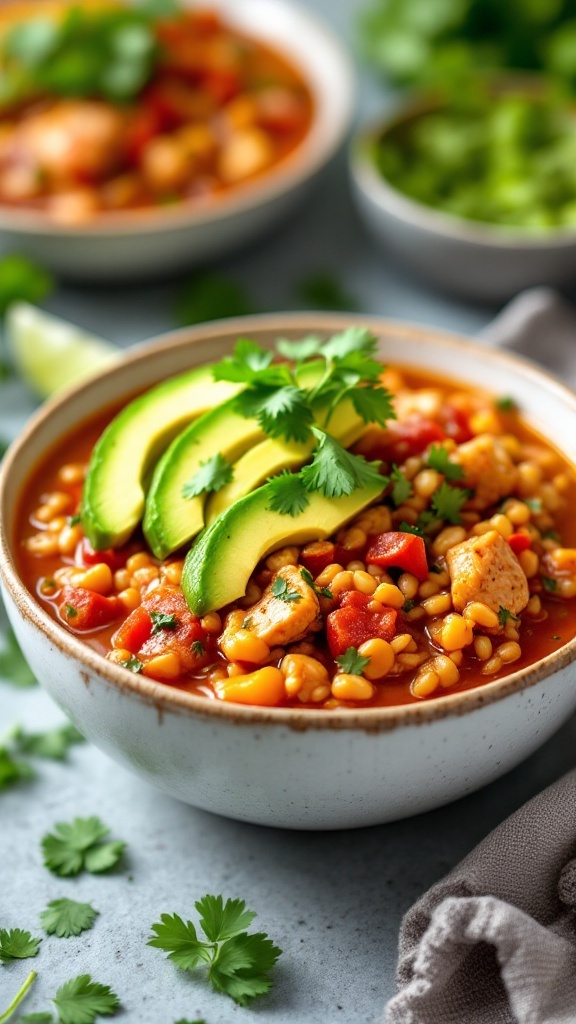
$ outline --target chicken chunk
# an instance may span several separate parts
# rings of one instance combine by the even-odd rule
[[[490,531],[456,545],[447,551],[446,558],[451,579],[451,591],[454,608],[461,612],[470,601],[481,601],[497,613],[502,606],[517,616],[527,605],[530,596],[526,577],[517,559],[509,545],[497,531]]]
[[[90,100],[63,100],[48,108],[32,113],[22,121],[14,136],[14,158],[20,163],[34,167],[43,175],[51,180],[81,182],[98,180],[113,170],[122,153],[125,119],[122,112],[106,104]]]
[[[312,587],[306,583],[297,567],[288,565],[281,568],[256,604],[242,612],[241,616],[244,621],[248,620],[250,632],[266,643],[269,647],[282,646],[301,639],[310,631],[320,628],[321,622],[318,598]],[[228,617],[223,635],[220,640],[221,646],[225,649],[227,638],[239,628],[237,612],[232,612]]]
[[[464,478],[458,484],[472,490],[474,494],[470,506],[480,510],[488,508],[513,491],[517,477],[517,470],[504,446],[498,438],[488,434],[481,434],[459,445],[451,458],[460,465],[464,472]]]

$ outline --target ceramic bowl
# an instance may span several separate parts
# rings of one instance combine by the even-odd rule
[[[573,661],[576,656],[576,639],[543,660],[476,689],[402,707],[325,711],[257,708],[211,701],[129,673],[98,655],[50,617],[21,582],[15,564],[14,539],[20,495],[32,470],[61,438],[96,411],[185,368],[227,355],[238,336],[248,336],[265,345],[279,336],[298,337],[311,333],[328,334],[362,321],[380,337],[382,358],[468,381],[513,397],[533,424],[572,461],[576,461],[576,394],[520,358],[424,328],[352,316],[285,314],[231,320],[171,334],[130,353],[119,364],[51,401],[38,412],[5,458],[0,481],[0,572],[7,610],[18,639],[38,679],[87,738],[125,766],[177,798],[213,812],[254,823],[298,829],[331,829],[371,825],[422,812],[472,792],[515,766],[549,738],[576,708]]]
[[[373,158],[374,145],[390,131],[435,107],[428,101],[415,99],[395,115],[361,129],[350,144],[349,164],[353,195],[359,213],[368,231],[379,245],[422,279],[443,290],[469,299],[493,302],[506,300],[524,289],[539,285],[559,286],[573,281],[576,274],[576,228],[556,228],[537,235],[521,230],[459,218],[416,201],[393,187],[380,173]]]
[[[131,211],[105,212],[92,222],[74,227],[60,226],[36,211],[0,206],[0,235],[5,249],[17,250],[56,272],[76,280],[115,281],[162,276],[216,258],[258,237],[287,217],[341,144],[350,124],[354,95],[354,80],[351,63],[343,47],[322,22],[290,0],[210,0],[210,7],[219,10],[228,23],[279,50],[299,69],[310,87],[315,104],[311,127],[301,144],[278,165],[252,181],[239,185],[202,207],[192,203]]]

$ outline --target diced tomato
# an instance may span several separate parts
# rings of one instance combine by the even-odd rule
[[[300,560],[306,569],[315,577],[319,575],[328,565],[336,562],[336,547],[332,542],[326,541],[317,541],[307,545],[301,550]]]
[[[113,572],[125,566],[127,559],[132,552],[129,546],[117,549],[107,549],[100,551],[95,551],[87,538],[83,538],[76,549],[75,558],[76,565],[88,566],[103,563],[107,564]]]
[[[150,637],[153,623],[146,608],[141,605],[128,615],[128,617],[112,637],[112,646],[118,649],[126,649],[135,655]]]
[[[529,537],[522,533],[514,533],[508,538],[508,542],[513,552],[517,556],[523,551],[527,550],[531,545],[531,541]]]
[[[115,597],[106,597],[81,587],[64,586],[61,592],[60,616],[74,631],[85,631],[107,625],[122,614],[123,604]]]
[[[377,460],[396,463],[403,462],[409,457],[419,454],[431,444],[440,442],[446,438],[446,432],[438,423],[416,412],[400,421],[390,420],[384,428],[373,426],[355,448],[369,460]]]
[[[463,410],[447,402],[442,408],[442,425],[445,431],[447,437],[451,438],[458,444],[463,443],[469,440],[473,437],[473,433],[470,428],[469,418]]]
[[[396,629],[397,609],[388,608],[378,611],[371,611],[369,607],[372,602],[372,597],[350,590],[343,597],[340,608],[330,613],[327,618],[326,628],[328,645],[332,656],[336,658],[345,653],[349,646],[358,647],[369,639],[378,638],[390,641],[393,637]]]
[[[264,130],[274,133],[296,132],[301,130],[304,126],[307,114],[306,107],[300,98],[288,89],[280,87],[269,87],[259,91],[257,98],[257,122]]]
[[[220,105],[227,103],[239,93],[241,89],[241,85],[239,77],[235,71],[223,68],[215,68],[207,71],[202,77],[201,84],[201,88],[211,96]]]
[[[138,164],[143,151],[148,143],[161,131],[163,124],[161,113],[155,106],[153,102],[146,103],[144,99],[132,112],[127,124],[124,140],[124,148],[127,161],[131,164]]]
[[[393,567],[400,568],[414,575],[420,580],[425,580],[428,576],[428,569],[425,545],[423,538],[414,534],[397,531],[388,531],[380,534],[372,538],[365,559],[367,563],[387,567]]]

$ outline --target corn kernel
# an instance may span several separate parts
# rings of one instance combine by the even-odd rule
[[[363,675],[367,678],[372,680],[381,678],[387,674],[393,667],[395,659],[395,653],[391,644],[384,640],[379,638],[374,638],[360,645],[358,652],[362,657],[366,657],[370,659],[369,663],[363,670]]]
[[[405,602],[405,597],[400,588],[393,584],[385,583],[380,583],[373,594],[374,600],[386,606],[398,609],[402,608]]]
[[[220,679],[212,677],[215,693],[220,700],[243,704],[261,706],[275,706],[283,700],[286,694],[283,674],[278,668],[271,666],[266,666],[247,674]]]
[[[230,661],[250,662],[256,664],[263,664],[268,658],[270,654],[270,648],[265,642],[249,630],[241,628],[235,632],[225,633],[220,641],[220,647],[226,658]]]
[[[365,701],[370,699],[374,696],[375,688],[369,681],[361,676],[349,673],[338,673],[333,677],[331,688],[332,695],[338,699],[348,701]]]

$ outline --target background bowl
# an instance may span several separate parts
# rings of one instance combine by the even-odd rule
[[[382,359],[470,381],[514,398],[529,421],[572,461],[576,461],[576,395],[532,365],[516,357],[428,329],[351,316],[287,314],[244,318],[177,332],[130,353],[121,363],[46,404],[5,457],[0,479],[0,575],[9,616],[34,673],[81,731],[111,756],[178,799],[227,816],[266,825],[308,829],[345,828],[380,823],[418,813],[456,799],[499,777],[544,743],[576,708],[573,663],[576,653],[576,638],[544,660],[475,689],[403,707],[324,711],[247,707],[209,700],[130,673],[99,656],[49,616],[22,584],[15,565],[14,537],[21,493],[31,472],[58,441],[98,410],[185,368],[228,354],[238,336],[249,336],[266,345],[279,336],[296,338],[311,333],[329,334],[360,321],[380,336]]]
[[[331,31],[305,9],[287,0],[211,0],[210,6],[222,13],[224,20],[240,30],[273,46],[298,68],[311,89],[315,108],[310,130],[297,148],[268,172],[235,187],[204,206],[183,202],[166,207],[98,214],[92,222],[72,227],[57,225],[39,211],[0,206],[0,234],[5,248],[17,250],[60,274],[78,280],[123,280],[164,275],[222,255],[261,235],[286,216],[303,197],[308,186],[340,146],[349,127],[353,107],[354,79],[350,59]]]
[[[576,275],[576,228],[552,228],[537,235],[524,230],[460,218],[418,202],[393,187],[378,171],[373,155],[375,143],[400,126],[438,106],[429,101],[415,99],[393,117],[387,118],[362,129],[357,133],[350,147],[350,173],[354,199],[365,226],[377,242],[423,279],[448,292],[475,300],[502,301],[527,288],[540,285],[556,286],[573,282]]]

